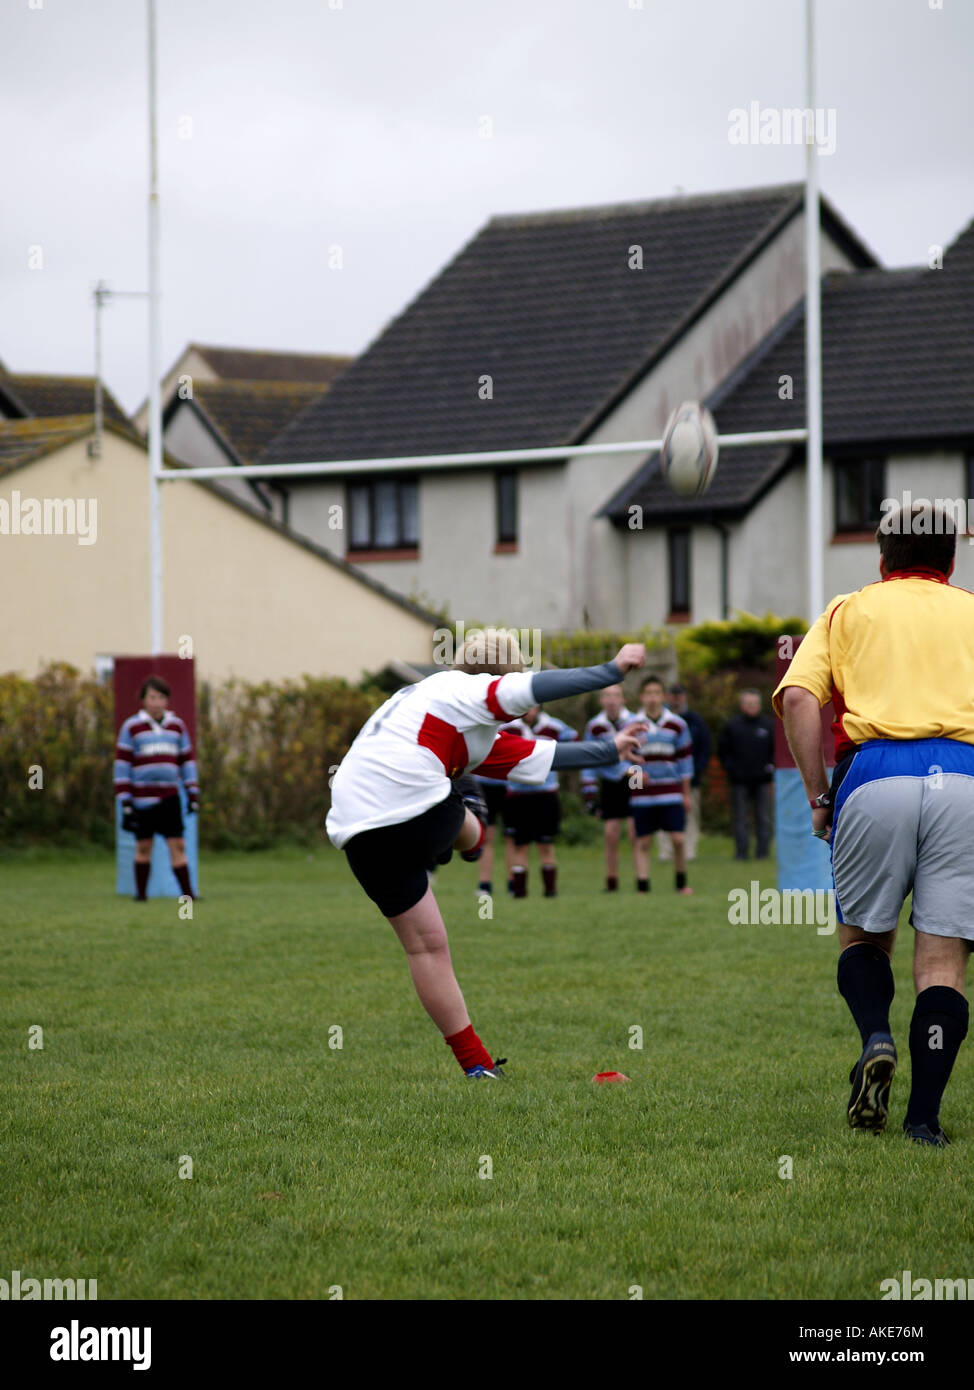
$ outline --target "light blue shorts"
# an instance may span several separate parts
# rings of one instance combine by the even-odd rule
[[[944,738],[906,741],[875,740],[863,744],[855,754],[836,793],[831,848],[838,920],[870,932],[885,933],[895,928],[905,898],[913,891],[912,924],[919,932],[974,941],[974,745]]]

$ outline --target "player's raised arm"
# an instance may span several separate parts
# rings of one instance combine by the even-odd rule
[[[644,644],[632,643],[623,646],[612,661],[595,666],[564,669],[552,669],[535,672],[531,679],[532,696],[540,703],[610,686],[618,683],[628,671],[642,667],[645,663],[646,656]]]

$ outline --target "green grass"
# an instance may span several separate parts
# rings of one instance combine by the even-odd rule
[[[563,849],[559,899],[523,901],[496,898],[493,921],[478,918],[475,868],[454,862],[436,882],[472,1020],[488,1046],[511,1057],[506,1084],[467,1083],[413,995],[400,946],[333,850],[208,857],[194,922],[179,921],[175,902],[135,903],[115,897],[109,858],[32,854],[3,863],[0,1277],[97,1277],[99,1298],[326,1298],[336,1284],[349,1299],[531,1298],[626,1299],[633,1284],[648,1298],[878,1298],[880,1281],[910,1268],[915,1277],[966,1277],[974,1260],[974,1241],[964,1223],[974,1131],[974,1084],[963,1051],[942,1114],[955,1143],[948,1151],[919,1150],[898,1133],[910,1078],[906,1042],[912,995],[907,927],[897,957],[893,1022],[901,1053],[890,1132],[879,1138],[849,1132],[843,1118],[858,1037],[834,984],[835,939],[805,926],[729,926],[726,892],[758,875],[718,841],[692,870],[695,898],[675,897],[671,871],[657,868],[650,898],[635,897],[625,855],[622,893],[604,896],[597,848]],[[593,1072],[621,1069],[631,1085],[593,1087]],[[28,1050],[28,1029],[42,1025],[44,1050]],[[329,1026],[344,1029],[342,1050],[329,1048]],[[643,1050],[628,1047],[632,1025],[643,1028]],[[179,1179],[182,1155],[193,1159],[193,1179]],[[778,1176],[783,1155],[792,1157],[793,1178]],[[477,1176],[487,1154],[494,1176]]]

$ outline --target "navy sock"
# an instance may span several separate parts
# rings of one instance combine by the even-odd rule
[[[939,1123],[939,1107],[961,1044],[968,1032],[969,1006],[964,995],[947,986],[930,986],[917,996],[910,1029],[910,1049],[912,1069],[912,1083],[905,1122],[912,1125],[927,1124],[935,1133]]]
[[[838,989],[851,1011],[865,1046],[871,1035],[877,1032],[890,1033],[889,1011],[894,995],[894,983],[889,956],[878,946],[870,942],[848,946],[839,957],[837,971]]]

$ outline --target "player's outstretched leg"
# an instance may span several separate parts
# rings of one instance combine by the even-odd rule
[[[474,1079],[503,1075],[473,1029],[462,994],[453,970],[446,929],[432,890],[428,890],[423,898],[409,910],[389,920],[405,950],[413,983],[420,1001],[450,1047],[463,1071]]]
[[[838,961],[837,980],[839,990],[849,1007],[861,1035],[864,1050],[849,1075],[852,1091],[847,1109],[848,1124],[853,1128],[880,1133],[887,1125],[890,1088],[898,1058],[890,1031],[889,1012],[895,990],[890,959],[896,932],[866,934],[857,927],[842,923],[839,942],[843,947]]]
[[[905,1134],[916,1142],[936,1147],[945,1147],[950,1143],[939,1122],[940,1104],[959,1050],[968,1030],[969,1006],[963,991],[970,944],[964,939],[938,936],[917,930],[915,946],[914,973],[917,996],[910,1029],[910,1049],[912,1069],[911,1091],[903,1127]]]

